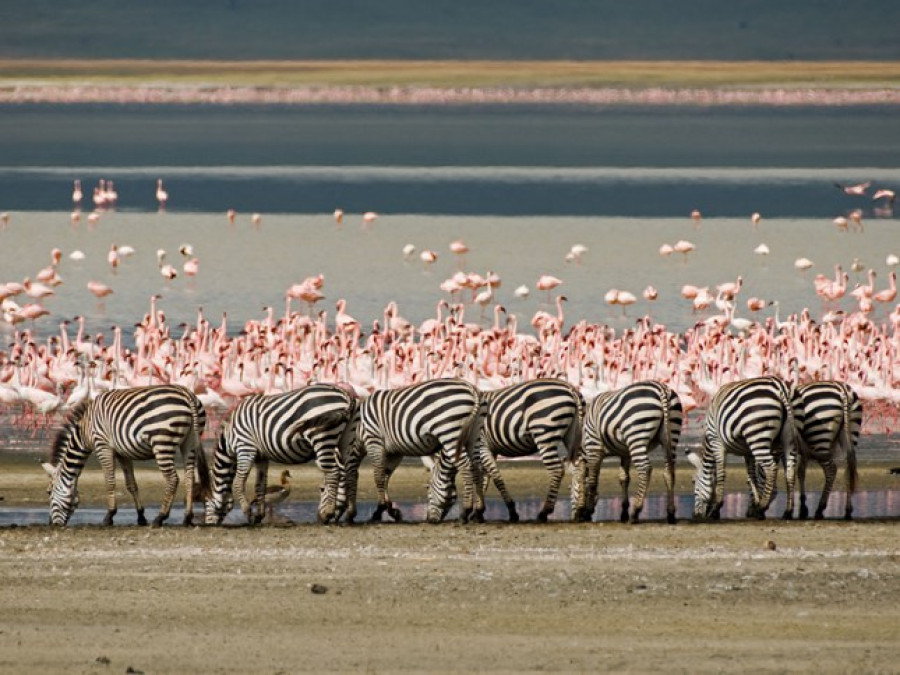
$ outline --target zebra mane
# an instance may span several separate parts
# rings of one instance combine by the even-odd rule
[[[50,461],[50,465],[57,466],[61,458],[63,452],[76,427],[84,416],[90,404],[90,400],[82,400],[74,407],[69,412],[62,427],[55,437],[51,452]]]

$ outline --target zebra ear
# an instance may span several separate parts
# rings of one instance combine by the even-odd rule
[[[47,473],[50,477],[55,478],[58,471],[58,467],[46,462],[42,462],[42,466]]]

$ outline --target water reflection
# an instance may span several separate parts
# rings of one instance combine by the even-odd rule
[[[900,490],[858,491],[854,498],[854,517],[859,518],[880,518],[900,516]],[[0,508],[0,527],[48,524],[48,510],[45,508]],[[296,501],[283,504],[277,513],[295,523],[316,523],[317,501]],[[749,494],[727,493],[722,514],[724,520],[743,520],[749,503]],[[621,506],[621,498],[608,498],[599,500],[594,516],[594,522],[618,522]],[[665,495],[649,497],[646,501],[641,520],[652,521],[664,521],[666,516]],[[422,502],[397,501],[405,522],[424,522],[426,517],[426,504]],[[105,514],[105,509],[87,508],[76,510],[70,521],[70,525],[99,525]],[[534,521],[541,509],[543,498],[531,498],[517,501],[517,509],[523,521]],[[501,500],[489,498],[485,515],[488,522],[506,522],[507,509]],[[845,492],[833,492],[825,513],[826,519],[842,519]],[[676,498],[677,517],[682,520],[690,519],[693,506],[693,496],[681,495]],[[561,497],[558,502],[552,520],[568,522],[571,511],[570,499]],[[116,518],[116,526],[135,525],[134,509],[121,508]],[[768,512],[770,518],[779,518],[784,508],[784,495],[778,495]],[[374,509],[374,502],[360,502],[358,523],[366,522]],[[239,510],[233,510],[225,520],[225,525],[240,525],[245,521]],[[168,524],[176,526],[182,522],[184,510],[173,507]],[[816,504],[820,493],[808,492],[809,504]],[[455,520],[459,513],[455,506],[447,517],[448,521]],[[199,508],[195,512],[195,522],[202,522],[202,512]],[[154,510],[152,506],[147,512],[152,516]]]

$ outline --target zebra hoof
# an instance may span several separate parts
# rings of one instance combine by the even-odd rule
[[[783,514],[782,516],[782,520],[793,520],[793,512],[791,511],[786,510]]]
[[[484,510],[477,510],[473,512],[471,518],[471,522],[479,524],[483,524],[485,521],[484,514]]]
[[[621,514],[619,519],[620,523],[628,523],[629,521],[629,516],[627,512],[624,512]]]
[[[853,520],[852,519],[852,509],[850,510],[845,511],[844,517],[843,519],[847,521]],[[823,515],[824,517],[824,512]]]
[[[516,510],[511,510],[509,513],[509,522],[512,523],[518,523],[520,519],[519,515]]]
[[[193,513],[186,513],[183,520],[182,525],[185,527],[189,527],[193,525]]]
[[[548,513],[544,511],[542,511],[538,513],[536,520],[540,523],[546,523],[548,520]]]
[[[162,526],[166,518],[165,517],[160,515],[153,519],[152,526],[154,528],[158,528]]]
[[[102,522],[102,526],[109,527],[113,526],[113,518],[116,512],[108,512]]]
[[[677,523],[677,519],[675,514],[673,513],[667,513],[667,524],[668,524],[672,525]]]
[[[798,515],[798,519],[803,520],[808,519],[809,515],[809,511],[807,505],[801,505],[799,509]]]
[[[138,514],[137,521],[137,525],[141,527],[144,527],[148,525],[148,522],[142,510]]]
[[[403,519],[401,511],[397,508],[391,507],[393,508],[388,509],[388,513],[391,518],[396,522],[401,522]]]

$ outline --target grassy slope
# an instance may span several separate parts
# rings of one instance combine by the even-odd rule
[[[900,23],[900,4],[892,0],[729,0],[637,0],[630,2],[599,0],[303,0],[152,0],[92,0],[88,4],[59,0],[30,0],[0,3],[0,57],[22,58],[259,59],[374,59],[597,60],[618,59],[641,60],[860,60],[887,61],[900,59],[896,28]]]

